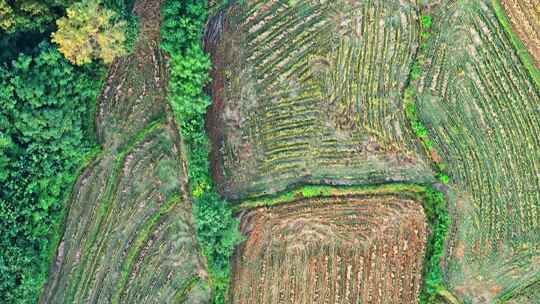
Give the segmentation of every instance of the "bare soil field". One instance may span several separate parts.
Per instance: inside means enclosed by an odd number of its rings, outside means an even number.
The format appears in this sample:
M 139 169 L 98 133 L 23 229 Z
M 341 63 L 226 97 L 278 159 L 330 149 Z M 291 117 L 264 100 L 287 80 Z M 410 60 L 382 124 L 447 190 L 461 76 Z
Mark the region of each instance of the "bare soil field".
M 421 204 L 405 196 L 382 195 L 370 197 L 313 198 L 271 207 L 262 207 L 249 210 L 241 214 L 241 230 L 248 238 L 238 249 L 233 268 L 233 278 L 232 303 L 416 303 L 422 280 L 422 267 L 427 231 L 426 219 Z

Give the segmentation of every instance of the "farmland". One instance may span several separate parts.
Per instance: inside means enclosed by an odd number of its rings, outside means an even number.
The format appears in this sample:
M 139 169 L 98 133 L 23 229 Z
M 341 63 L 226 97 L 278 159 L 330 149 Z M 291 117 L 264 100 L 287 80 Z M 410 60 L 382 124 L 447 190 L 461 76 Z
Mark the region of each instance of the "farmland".
M 523 42 L 534 59 L 537 68 L 540 68 L 540 4 L 538 1 L 530 0 L 503 0 L 501 4 L 509 18 L 514 31 Z
M 418 10 L 414 4 L 406 1 L 328 1 L 323 3 L 318 1 L 248 1 L 223 8 L 223 14 L 211 20 L 208 26 L 206 47 L 211 55 L 214 67 L 211 76 L 214 81 L 210 87 L 213 103 L 208 113 L 208 131 L 214 146 L 212 153 L 213 174 L 219 191 L 228 199 L 235 200 L 269 194 L 284 190 L 290 185 L 303 183 L 348 185 L 402 181 L 428 182 L 432 180 L 429 164 L 407 124 L 402 105 L 402 94 L 418 43 Z
M 0 1 L 0 45 L 14 48 L 0 53 L 0 182 L 0 278 L 0 303 L 97 303 L 256 304 L 260 303 L 465 304 L 540 304 L 540 11 L 538 0 L 237 0 L 101 0 L 92 4 L 63 0 L 24 12 L 25 1 Z M 68 58 L 77 46 L 87 54 L 84 65 Z M 49 28 L 38 33 L 31 21 Z M 52 30 L 62 39 L 49 42 Z
M 427 125 L 436 147 L 448 167 L 453 195 L 449 203 L 454 225 L 450 236 L 446 264 L 448 268 L 447 280 L 458 295 L 474 303 L 489 303 L 510 300 L 538 282 L 540 252 L 538 234 L 540 230 L 540 143 L 537 138 L 540 133 L 539 91 L 532 75 L 518 55 L 508 32 L 502 27 L 495 10 L 496 1 L 461 1 L 448 3 L 434 10 L 434 35 L 430 40 L 428 48 L 419 55 L 423 63 L 424 73 L 417 83 L 420 92 L 416 102 L 421 120 Z
M 420 289 L 423 259 L 427 230 L 426 221 L 421 204 L 406 196 L 383 195 L 372 197 L 332 197 L 301 200 L 273 207 L 262 207 L 241 213 L 241 231 L 249 237 L 239 248 L 233 269 L 233 303 L 312 303 L 316 302 L 353 303 L 415 303 Z
M 141 34 L 132 55 L 115 61 L 109 69 L 109 74 L 98 103 L 96 129 L 102 150 L 84 171 L 74 186 L 64 227 L 64 233 L 51 267 L 49 279 L 40 298 L 40 303 L 199 303 L 208 301 L 209 295 L 205 261 L 202 257 L 195 235 L 184 155 L 175 123 L 171 118 L 164 95 L 168 74 L 165 64 L 165 58 L 159 48 L 159 2 L 140 1 L 134 6 L 141 23 Z

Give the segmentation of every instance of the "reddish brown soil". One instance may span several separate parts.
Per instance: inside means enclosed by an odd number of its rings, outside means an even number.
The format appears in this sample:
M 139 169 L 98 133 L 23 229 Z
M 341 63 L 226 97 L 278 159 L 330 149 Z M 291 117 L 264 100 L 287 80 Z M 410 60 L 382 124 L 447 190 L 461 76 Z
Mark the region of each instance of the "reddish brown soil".
M 425 217 L 421 205 L 414 201 L 393 196 L 382 196 L 367 198 L 332 198 L 307 200 L 296 203 L 248 211 L 241 216 L 241 230 L 248 238 L 237 251 L 234 262 L 232 276 L 232 303 L 352 303 L 409 304 L 416 303 L 421 283 L 422 264 L 427 232 Z

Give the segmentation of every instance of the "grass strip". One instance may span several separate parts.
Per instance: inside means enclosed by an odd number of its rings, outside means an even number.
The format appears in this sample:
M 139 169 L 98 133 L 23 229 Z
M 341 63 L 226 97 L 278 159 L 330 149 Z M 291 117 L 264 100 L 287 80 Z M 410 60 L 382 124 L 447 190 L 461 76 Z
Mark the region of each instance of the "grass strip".
M 509 20 L 499 0 L 491 0 L 492 5 L 496 16 L 499 22 L 502 26 L 506 34 L 510 40 L 520 60 L 523 64 L 527 70 L 530 76 L 538 89 L 540 89 L 540 73 L 536 67 L 533 59 L 524 43 L 520 39 L 513 31 Z
M 260 198 L 244 200 L 241 204 L 234 206 L 233 211 L 237 212 L 248 209 L 273 206 L 290 203 L 309 198 L 336 197 L 357 196 L 378 195 L 407 193 L 421 194 L 426 192 L 425 186 L 415 184 L 399 183 L 393 183 L 391 184 L 369 185 L 337 186 L 323 185 L 303 185 L 291 190 L 274 195 Z

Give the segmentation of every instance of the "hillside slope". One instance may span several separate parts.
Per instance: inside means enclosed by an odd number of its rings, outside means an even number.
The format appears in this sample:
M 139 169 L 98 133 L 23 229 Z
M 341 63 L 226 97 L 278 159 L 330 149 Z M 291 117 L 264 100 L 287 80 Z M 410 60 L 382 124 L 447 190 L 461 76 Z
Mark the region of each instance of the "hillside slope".
M 136 2 L 134 12 L 140 19 L 140 34 L 133 55 L 117 60 L 111 65 L 108 78 L 98 102 L 97 133 L 103 150 L 78 179 L 73 191 L 65 224 L 65 233 L 59 246 L 55 262 L 51 265 L 50 276 L 40 299 L 41 303 L 163 303 L 208 303 L 209 293 L 206 281 L 205 262 L 199 254 L 192 216 L 185 161 L 175 122 L 171 117 L 165 97 L 168 78 L 166 60 L 159 47 L 160 0 L 142 0 Z

